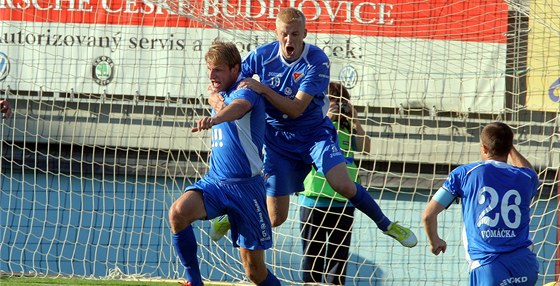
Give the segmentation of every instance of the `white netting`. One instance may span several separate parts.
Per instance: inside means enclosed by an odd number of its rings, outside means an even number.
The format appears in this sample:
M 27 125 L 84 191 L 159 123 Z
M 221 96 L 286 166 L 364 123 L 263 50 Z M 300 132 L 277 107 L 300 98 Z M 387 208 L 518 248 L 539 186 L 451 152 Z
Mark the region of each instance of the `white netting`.
M 308 18 L 308 41 L 322 48 L 332 61 L 331 78 L 347 85 L 373 148 L 369 154 L 356 156 L 362 181 L 389 217 L 413 228 L 419 239 L 418 247 L 408 250 L 382 234 L 366 217 L 356 211 L 346 280 L 348 285 L 466 285 L 467 275 L 460 235 L 461 217 L 459 205 L 451 207 L 440 219 L 449 249 L 443 256 L 431 256 L 419 217 L 429 198 L 455 166 L 479 159 L 478 133 L 485 123 L 499 119 L 511 125 L 516 133 L 516 146 L 535 166 L 543 184 L 533 202 L 531 230 L 540 265 L 540 282 L 550 282 L 560 274 L 559 229 L 560 104 L 560 43 L 557 1 L 544 0 L 524 2 L 491 0 L 465 1 L 392 1 L 388 2 L 296 1 L 285 3 L 270 1 L 215 2 L 211 1 L 95 1 L 0 2 L 0 96 L 11 102 L 16 114 L 1 121 L 0 270 L 3 276 L 63 276 L 132 278 L 143 277 L 182 278 L 184 273 L 172 247 L 167 219 L 167 210 L 184 188 L 205 173 L 210 148 L 208 133 L 190 133 L 191 124 L 210 110 L 206 102 L 206 68 L 203 55 L 215 37 L 236 42 L 242 55 L 262 44 L 274 39 L 274 17 L 280 6 L 292 5 L 302 9 Z M 288 221 L 274 231 L 274 248 L 266 253 L 269 266 L 285 284 L 300 284 L 302 252 L 297 197 L 292 198 Z M 202 275 L 212 281 L 246 281 L 239 258 L 228 239 L 215 243 L 208 240 L 208 222 L 195 223 Z

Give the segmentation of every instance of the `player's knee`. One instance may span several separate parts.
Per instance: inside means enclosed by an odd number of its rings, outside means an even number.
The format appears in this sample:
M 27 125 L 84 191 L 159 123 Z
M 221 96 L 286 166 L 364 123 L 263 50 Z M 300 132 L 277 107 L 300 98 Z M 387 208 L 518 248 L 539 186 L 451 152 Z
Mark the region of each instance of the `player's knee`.
M 174 203 L 171 207 L 168 212 L 168 217 L 170 224 L 171 232 L 176 233 L 186 227 L 190 222 L 186 216 L 184 215 L 183 211 L 180 206 L 176 203 Z
M 280 216 L 270 215 L 271 226 L 273 227 L 277 227 L 281 225 L 287 220 L 287 216 Z
M 351 198 L 355 195 L 356 191 L 356 186 L 354 182 L 350 181 L 341 180 L 332 184 L 329 182 L 335 191 L 343 196 L 347 198 Z
M 168 213 L 168 217 L 172 231 L 175 232 L 175 229 L 178 222 L 178 211 L 176 205 L 177 204 L 173 204 L 169 210 Z

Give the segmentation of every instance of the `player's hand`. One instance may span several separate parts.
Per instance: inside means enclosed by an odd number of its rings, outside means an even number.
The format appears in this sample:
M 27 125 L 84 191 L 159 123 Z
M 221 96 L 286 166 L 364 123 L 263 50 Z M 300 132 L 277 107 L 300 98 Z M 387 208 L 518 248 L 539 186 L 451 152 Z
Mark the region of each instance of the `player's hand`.
M 213 119 L 212 117 L 204 117 L 197 122 L 197 127 L 192 128 L 191 131 L 194 132 L 211 129 L 211 128 L 214 124 Z
M 446 241 L 440 238 L 437 238 L 435 241 L 430 243 L 431 245 L 431 252 L 435 255 L 437 256 L 438 255 L 441 253 L 445 253 L 447 246 Z
M 3 116 L 4 118 L 8 118 L 11 117 L 12 113 L 12 109 L 11 106 L 8 101 L 4 100 L 0 100 L 0 112 L 4 114 Z
M 246 78 L 241 81 L 238 85 L 237 89 L 244 88 L 248 88 L 260 94 L 266 94 L 267 92 L 270 88 L 264 84 L 252 78 Z
M 225 107 L 224 101 L 224 97 L 220 94 L 215 92 L 211 92 L 208 98 L 209 105 L 210 104 L 215 111 L 218 112 Z

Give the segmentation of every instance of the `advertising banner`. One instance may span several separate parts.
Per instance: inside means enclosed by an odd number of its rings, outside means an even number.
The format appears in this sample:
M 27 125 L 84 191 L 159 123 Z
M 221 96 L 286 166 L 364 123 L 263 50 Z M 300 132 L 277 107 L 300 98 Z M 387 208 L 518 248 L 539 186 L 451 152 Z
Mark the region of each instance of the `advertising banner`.
M 351 91 L 355 104 L 369 106 L 423 108 L 468 112 L 500 112 L 504 107 L 507 18 L 507 4 L 500 0 L 450 1 L 341 1 L 301 0 L 279 1 L 275 0 L 221 1 L 158 1 L 158 6 L 149 0 L 48 0 L 44 1 L 14 0 L 0 0 L 0 17 L 2 28 L 0 34 L 0 85 L 2 89 L 116 96 L 135 96 L 185 98 L 205 95 L 207 84 L 204 54 L 215 37 L 236 42 L 243 56 L 258 45 L 275 40 L 274 28 L 275 18 L 281 7 L 292 6 L 301 9 L 307 17 L 308 36 L 306 41 L 322 48 L 331 59 L 331 79 L 341 81 Z
M 530 29 L 528 48 L 528 63 L 529 70 L 527 74 L 527 108 L 531 110 L 556 112 L 560 111 L 560 36 L 557 31 L 560 31 L 560 6 L 554 5 L 550 1 L 536 0 L 531 2 L 531 11 L 538 11 L 539 15 L 534 15 L 530 19 L 529 25 Z

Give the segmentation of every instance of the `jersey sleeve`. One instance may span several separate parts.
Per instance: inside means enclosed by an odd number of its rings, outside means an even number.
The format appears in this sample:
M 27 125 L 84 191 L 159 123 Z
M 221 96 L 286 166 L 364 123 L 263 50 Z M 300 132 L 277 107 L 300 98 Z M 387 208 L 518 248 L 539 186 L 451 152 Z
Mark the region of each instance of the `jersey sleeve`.
M 254 75 L 257 74 L 257 59 L 256 52 L 257 54 L 257 49 L 255 49 L 248 53 L 242 62 L 241 72 L 241 76 L 244 78 L 250 78 Z
M 230 95 L 231 97 L 231 101 L 233 101 L 237 99 L 243 99 L 249 101 L 251 104 L 251 106 L 255 106 L 256 102 L 258 101 L 260 96 L 255 92 L 252 90 L 248 88 L 241 88 L 236 90 Z
M 316 53 L 316 55 L 310 57 L 312 61 L 309 69 L 299 88 L 299 90 L 311 95 L 320 99 L 324 96 L 327 90 L 330 79 L 330 63 L 328 57 L 322 53 Z
M 454 197 L 463 197 L 464 195 L 463 191 L 461 187 L 461 181 L 460 179 L 461 169 L 457 168 L 452 171 L 448 176 L 446 180 L 443 184 L 441 188 L 442 189 L 446 191 Z
M 532 197 L 534 197 L 536 195 L 540 182 L 538 178 L 538 176 L 535 170 L 531 168 L 524 168 L 525 171 L 526 169 L 531 178 L 532 187 L 531 189 L 532 193 Z

